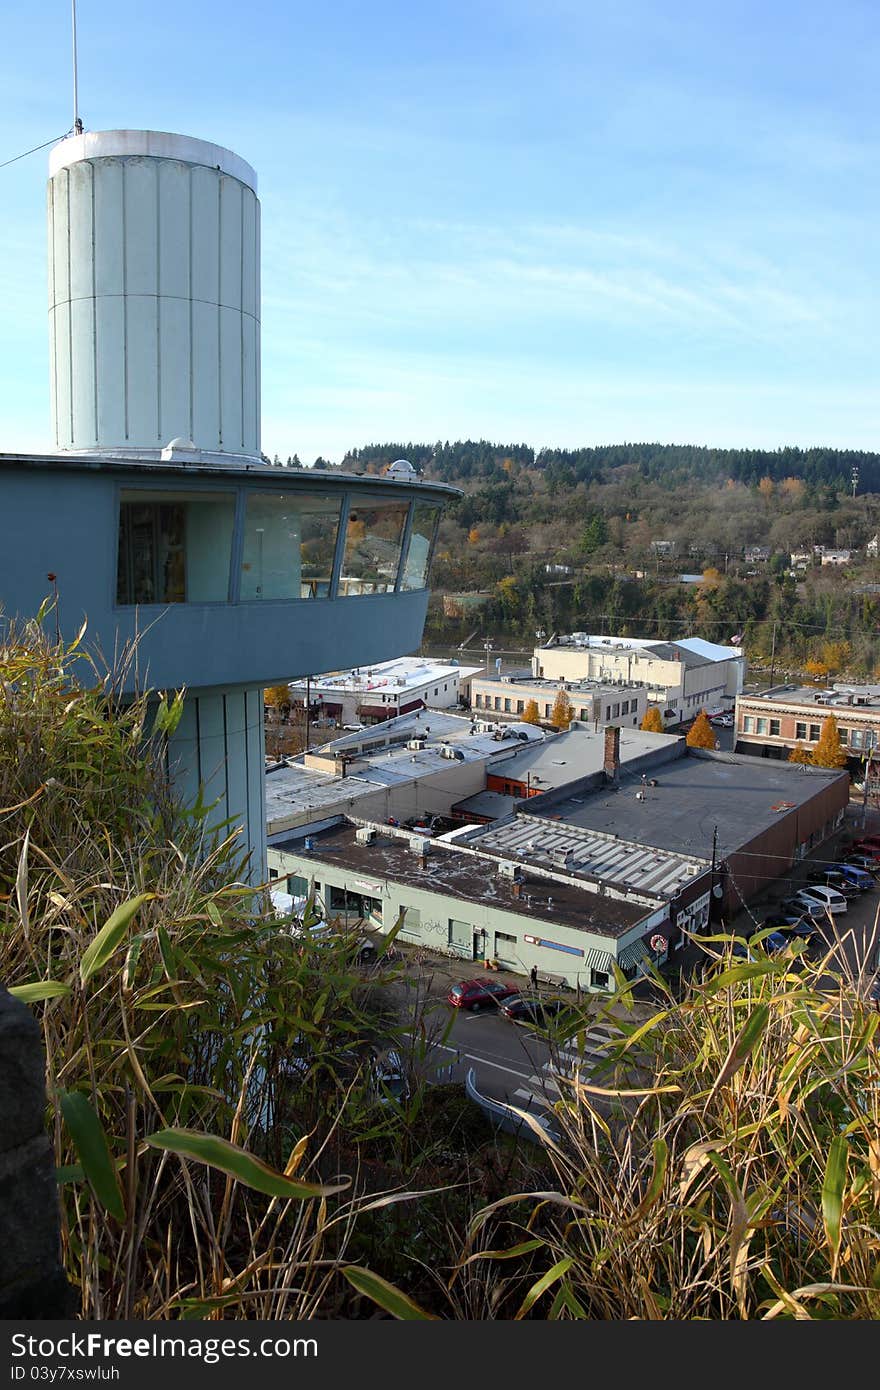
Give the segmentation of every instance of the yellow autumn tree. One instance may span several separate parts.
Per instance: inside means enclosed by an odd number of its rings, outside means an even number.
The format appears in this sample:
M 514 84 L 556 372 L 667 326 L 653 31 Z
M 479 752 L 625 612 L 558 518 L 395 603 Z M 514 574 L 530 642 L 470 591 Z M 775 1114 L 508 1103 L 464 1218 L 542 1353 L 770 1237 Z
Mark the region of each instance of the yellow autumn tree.
M 811 761 L 811 753 L 803 746 L 802 742 L 798 740 L 790 751 L 788 761 L 799 764 L 809 764 Z
M 650 705 L 647 710 L 641 723 L 640 727 L 642 731 L 658 733 L 662 733 L 664 729 L 663 719 L 658 705 Z
M 847 762 L 847 755 L 841 744 L 840 736 L 836 719 L 834 715 L 829 715 L 823 720 L 819 740 L 812 752 L 810 760 L 814 766 L 829 768 L 840 768 L 845 766 Z
M 481 534 L 479 528 L 474 526 L 469 529 L 467 540 L 469 544 L 477 544 L 481 538 Z
M 264 704 L 280 711 L 286 706 L 290 707 L 291 701 L 291 696 L 290 691 L 287 685 L 282 684 L 268 688 L 264 690 Z
M 687 746 L 691 747 L 714 750 L 716 741 L 715 734 L 706 714 L 705 710 L 701 710 L 688 733 L 686 739 Z
M 775 486 L 773 480 L 768 476 L 763 476 L 758 483 L 758 492 L 766 501 L 773 497 L 775 490 Z
M 526 704 L 524 712 L 522 716 L 522 721 L 537 726 L 540 724 L 540 717 L 537 703 L 534 699 L 530 699 Z
M 815 678 L 819 678 L 827 676 L 829 672 L 828 664 L 817 658 L 810 658 L 804 662 L 804 669 L 807 673 Z
M 564 689 L 560 689 L 556 695 L 551 716 L 551 722 L 558 730 L 563 731 L 567 730 L 571 723 L 574 711 L 569 697 Z

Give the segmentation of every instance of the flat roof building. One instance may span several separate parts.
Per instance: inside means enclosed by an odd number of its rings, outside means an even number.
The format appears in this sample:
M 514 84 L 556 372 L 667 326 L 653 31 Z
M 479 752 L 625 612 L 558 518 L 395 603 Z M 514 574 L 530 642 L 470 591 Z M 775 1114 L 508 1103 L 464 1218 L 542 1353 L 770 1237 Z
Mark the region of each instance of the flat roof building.
M 311 716 L 334 721 L 339 727 L 352 723 L 371 725 L 420 709 L 455 709 L 467 703 L 469 681 L 481 667 L 463 667 L 456 663 L 438 663 L 415 657 L 403 657 L 369 666 L 312 676 L 309 681 L 290 682 L 289 687 L 293 701 L 302 705 L 309 699 Z
M 853 761 L 862 759 L 880 746 L 880 685 L 850 685 L 840 683 L 828 687 L 781 684 L 764 690 L 744 693 L 736 700 L 736 749 L 772 759 L 786 759 L 798 742 L 808 751 L 819 741 L 823 722 L 830 714 L 835 716 L 842 747 Z

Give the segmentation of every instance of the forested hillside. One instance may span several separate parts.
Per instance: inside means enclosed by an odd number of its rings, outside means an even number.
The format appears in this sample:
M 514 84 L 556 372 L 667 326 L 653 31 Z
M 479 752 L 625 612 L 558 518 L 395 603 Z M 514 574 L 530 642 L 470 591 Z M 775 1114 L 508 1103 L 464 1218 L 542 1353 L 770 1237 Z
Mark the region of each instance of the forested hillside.
M 444 515 L 435 556 L 426 642 L 459 643 L 474 633 L 529 647 L 538 631 L 602 630 L 622 635 L 672 637 L 690 632 L 723 642 L 743 633 L 750 662 L 802 668 L 810 661 L 818 674 L 873 675 L 880 664 L 880 565 L 864 549 L 880 527 L 880 454 L 829 449 L 731 450 L 655 444 L 624 444 L 572 450 L 534 449 L 524 444 L 461 441 L 370 445 L 347 453 L 340 466 L 347 471 L 379 474 L 394 458 L 407 457 L 425 478 L 452 483 L 464 494 Z M 853 552 L 842 566 L 823 565 L 815 546 Z

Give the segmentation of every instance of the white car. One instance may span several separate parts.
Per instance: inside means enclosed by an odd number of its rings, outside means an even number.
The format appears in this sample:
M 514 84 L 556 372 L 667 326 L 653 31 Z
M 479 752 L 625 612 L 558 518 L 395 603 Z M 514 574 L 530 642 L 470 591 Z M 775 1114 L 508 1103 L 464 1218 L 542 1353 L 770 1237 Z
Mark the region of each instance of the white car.
M 801 889 L 792 896 L 803 903 L 805 907 L 811 907 L 817 905 L 833 914 L 846 913 L 848 905 L 843 895 L 835 889 L 820 885 L 812 885 L 808 888 Z

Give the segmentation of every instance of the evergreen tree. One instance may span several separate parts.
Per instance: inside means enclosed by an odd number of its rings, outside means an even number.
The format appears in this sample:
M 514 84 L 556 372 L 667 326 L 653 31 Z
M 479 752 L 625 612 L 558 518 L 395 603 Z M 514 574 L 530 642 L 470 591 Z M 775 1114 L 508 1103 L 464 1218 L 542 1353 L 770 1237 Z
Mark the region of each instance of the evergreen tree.
M 810 760 L 814 766 L 829 768 L 840 768 L 845 766 L 847 762 L 847 754 L 842 747 L 836 719 L 832 714 L 824 719 L 821 729 L 820 738 L 813 751 Z
M 564 689 L 560 689 L 557 694 L 551 716 L 551 722 L 559 731 L 566 731 L 571 723 L 574 711 L 569 697 Z
M 811 753 L 805 748 L 799 739 L 789 753 L 788 761 L 799 764 L 809 764 L 811 761 Z
M 648 708 L 642 721 L 640 727 L 642 731 L 658 733 L 662 733 L 664 729 L 663 719 L 659 707 L 652 704 Z
M 705 710 L 701 710 L 688 733 L 686 739 L 687 746 L 714 750 L 716 741 L 714 732 L 706 714 Z
M 537 726 L 540 724 L 540 717 L 537 703 L 534 699 L 530 699 L 526 704 L 524 712 L 522 716 L 522 721 Z

